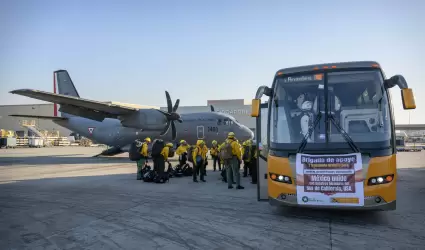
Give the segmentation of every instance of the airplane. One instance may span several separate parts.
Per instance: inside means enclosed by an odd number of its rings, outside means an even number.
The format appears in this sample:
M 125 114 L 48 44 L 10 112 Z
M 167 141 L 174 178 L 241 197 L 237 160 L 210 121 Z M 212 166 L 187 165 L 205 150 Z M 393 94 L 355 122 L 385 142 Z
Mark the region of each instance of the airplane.
M 21 89 L 10 91 L 10 93 L 54 103 L 53 116 L 41 116 L 25 114 L 13 114 L 9 116 L 18 117 L 44 119 L 50 120 L 57 124 L 96 142 L 111 146 L 97 156 L 111 156 L 128 151 L 131 144 L 136 140 L 143 140 L 147 137 L 154 139 L 159 138 L 171 142 L 178 142 L 183 139 L 192 145 L 199 139 L 203 139 L 209 146 L 214 139 L 219 142 L 224 141 L 229 132 L 234 132 L 237 138 L 242 141 L 253 138 L 254 134 L 249 128 L 239 122 L 233 117 L 225 113 L 215 112 L 211 105 L 211 112 L 201 112 L 182 114 L 176 113 L 180 102 L 178 98 L 173 106 L 169 93 L 165 90 L 167 105 L 167 111 L 151 108 L 139 108 L 129 105 L 121 105 L 102 102 L 81 98 L 67 71 L 63 70 L 54 71 L 53 93 L 29 89 Z M 60 117 L 56 114 L 60 111 Z M 56 108 L 59 103 L 60 109 Z M 167 132 L 171 129 L 171 133 Z

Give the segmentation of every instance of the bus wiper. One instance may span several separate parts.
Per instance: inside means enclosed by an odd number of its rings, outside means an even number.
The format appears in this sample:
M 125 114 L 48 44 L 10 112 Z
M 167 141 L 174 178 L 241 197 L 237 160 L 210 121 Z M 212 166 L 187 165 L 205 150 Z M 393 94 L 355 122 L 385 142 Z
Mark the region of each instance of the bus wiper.
M 329 114 L 328 117 L 329 121 L 330 119 L 331 121 L 338 130 L 340 134 L 341 134 L 352 149 L 355 153 L 360 153 L 360 151 L 358 147 L 356 146 L 354 142 L 348 134 L 336 121 L 333 115 L 331 114 Z
M 319 112 L 314 121 L 312 127 L 310 127 L 308 132 L 304 137 L 297 151 L 297 153 L 302 153 L 304 150 L 308 142 L 308 137 L 309 139 L 312 133 L 319 123 L 319 122 L 321 118 L 322 114 L 323 113 Z

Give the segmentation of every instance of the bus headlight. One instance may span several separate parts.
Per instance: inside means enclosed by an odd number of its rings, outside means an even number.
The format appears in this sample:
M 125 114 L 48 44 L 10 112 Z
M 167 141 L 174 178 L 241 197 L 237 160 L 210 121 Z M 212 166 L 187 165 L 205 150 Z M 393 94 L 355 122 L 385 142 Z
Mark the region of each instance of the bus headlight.
M 385 184 L 390 182 L 394 179 L 394 175 L 387 175 L 383 176 L 378 176 L 370 178 L 368 182 L 368 185 L 374 185 Z
M 287 176 L 273 173 L 269 173 L 270 178 L 274 181 L 275 181 L 283 183 L 292 184 L 292 179 L 288 176 Z

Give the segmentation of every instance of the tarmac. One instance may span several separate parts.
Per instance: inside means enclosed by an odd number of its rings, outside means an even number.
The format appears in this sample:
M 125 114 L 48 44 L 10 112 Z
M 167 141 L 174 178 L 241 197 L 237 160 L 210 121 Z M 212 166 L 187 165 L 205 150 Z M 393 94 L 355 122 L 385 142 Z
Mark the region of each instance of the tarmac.
M 425 152 L 404 152 L 398 154 L 399 173 L 397 210 L 386 212 L 344 212 L 295 208 L 289 209 L 272 208 L 267 202 L 258 202 L 256 186 L 249 183 L 249 178 L 242 178 L 244 190 L 230 190 L 219 178 L 219 172 L 212 172 L 210 163 L 206 183 L 192 183 L 190 177 L 172 178 L 169 183 L 161 184 L 146 183 L 136 180 L 136 166 L 123 154 L 118 157 L 92 158 L 103 148 L 78 147 L 36 149 L 0 149 L 0 249 L 202 249 L 357 249 L 425 249 Z

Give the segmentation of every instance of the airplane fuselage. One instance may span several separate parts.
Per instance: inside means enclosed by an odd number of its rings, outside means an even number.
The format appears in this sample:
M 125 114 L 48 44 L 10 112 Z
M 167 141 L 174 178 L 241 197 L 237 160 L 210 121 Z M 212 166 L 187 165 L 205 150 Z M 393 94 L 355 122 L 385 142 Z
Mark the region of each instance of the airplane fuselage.
M 251 139 L 253 135 L 252 131 L 245 126 L 237 122 L 232 118 L 224 114 L 215 112 L 202 112 L 200 113 L 181 114 L 182 123 L 175 123 L 177 131 L 177 136 L 174 142 L 178 142 L 183 139 L 190 144 L 196 144 L 197 139 L 203 139 L 209 147 L 214 139 L 220 142 L 224 141 L 229 132 L 234 132 L 239 140 L 244 140 Z M 110 146 L 122 148 L 127 146 L 137 139 L 142 139 L 149 137 L 152 139 L 160 138 L 166 141 L 172 141 L 171 131 L 160 137 L 161 131 L 144 131 L 135 128 L 123 127 L 119 120 L 108 118 L 100 122 L 80 117 L 73 116 L 64 121 L 54 121 L 59 125 L 79 134 L 96 142 Z

